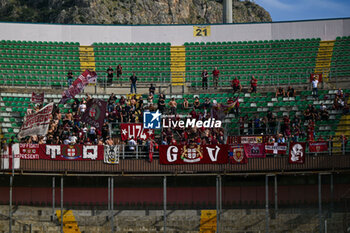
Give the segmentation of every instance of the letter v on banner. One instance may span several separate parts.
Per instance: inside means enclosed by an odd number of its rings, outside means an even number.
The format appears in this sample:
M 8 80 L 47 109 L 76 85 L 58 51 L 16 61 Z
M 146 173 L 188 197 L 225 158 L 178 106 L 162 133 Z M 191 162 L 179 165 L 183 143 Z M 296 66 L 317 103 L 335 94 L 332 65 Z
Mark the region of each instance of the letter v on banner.
M 220 147 L 216 146 L 215 148 L 206 147 L 208 154 L 210 158 L 213 162 L 217 161 L 219 150 L 220 152 Z M 215 155 L 213 155 L 213 151 L 215 150 Z

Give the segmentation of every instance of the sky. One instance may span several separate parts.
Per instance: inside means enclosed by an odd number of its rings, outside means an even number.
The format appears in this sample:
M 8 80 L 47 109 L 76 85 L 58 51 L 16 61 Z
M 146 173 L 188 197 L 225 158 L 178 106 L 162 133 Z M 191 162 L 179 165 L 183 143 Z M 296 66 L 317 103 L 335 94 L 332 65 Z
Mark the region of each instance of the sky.
M 350 0 L 252 0 L 266 9 L 270 14 L 273 21 L 279 21 L 302 20 L 312 19 L 335 18 L 350 17 Z

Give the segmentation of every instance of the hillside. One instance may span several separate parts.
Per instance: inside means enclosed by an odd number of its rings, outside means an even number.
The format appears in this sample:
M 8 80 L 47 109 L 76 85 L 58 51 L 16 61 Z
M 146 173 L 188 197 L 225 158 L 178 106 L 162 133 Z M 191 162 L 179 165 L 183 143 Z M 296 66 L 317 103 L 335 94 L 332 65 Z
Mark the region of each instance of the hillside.
M 34 0 L 30 1 L 20 0 L 0 0 L 0 21 L 11 22 L 55 23 L 70 24 L 188 24 L 211 23 L 222 23 L 222 12 L 223 10 L 222 1 L 206 0 Z M 264 9 L 253 2 L 233 0 L 233 21 L 237 23 L 244 22 L 267 22 L 271 21 L 270 14 Z

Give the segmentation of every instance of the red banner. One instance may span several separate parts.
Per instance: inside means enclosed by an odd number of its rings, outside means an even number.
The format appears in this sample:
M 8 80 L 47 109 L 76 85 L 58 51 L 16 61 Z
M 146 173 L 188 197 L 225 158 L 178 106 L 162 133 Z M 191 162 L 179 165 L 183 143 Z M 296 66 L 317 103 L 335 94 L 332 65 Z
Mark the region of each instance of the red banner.
M 139 123 L 137 124 L 121 124 L 120 127 L 121 134 L 121 138 L 123 141 L 128 140 L 130 140 L 132 137 L 135 140 L 141 139 L 142 140 L 146 140 L 149 138 L 154 139 L 154 129 L 145 129 L 143 128 L 143 124 Z
M 196 145 L 183 146 L 183 145 L 174 146 L 164 145 L 159 145 L 159 158 L 160 164 L 221 164 L 228 163 L 228 145 L 208 145 L 204 146 Z
M 265 150 L 265 144 L 263 143 L 252 143 L 250 144 L 244 144 L 244 150 L 247 158 L 262 158 L 266 157 Z
M 287 151 L 287 145 L 284 143 L 269 143 L 265 145 L 265 152 L 268 154 L 281 154 L 285 155 Z
M 328 143 L 324 141 L 317 141 L 315 142 L 309 142 L 309 152 L 323 152 L 328 151 Z
M 39 155 L 40 159 L 53 160 L 103 160 L 104 158 L 104 146 L 102 145 L 40 145 Z
M 311 82 L 315 79 L 313 78 L 317 78 L 320 84 L 323 80 L 322 79 L 322 73 L 320 74 L 311 74 L 310 77 L 310 82 Z
M 289 163 L 294 164 L 303 164 L 305 160 L 305 148 L 306 144 L 304 143 L 298 142 L 294 142 L 290 144 L 289 159 Z
M 230 153 L 229 151 L 230 159 L 230 163 L 235 164 L 245 164 L 249 161 L 248 160 L 244 152 L 244 147 L 242 146 L 230 146 Z
M 39 159 L 39 144 L 19 144 L 19 157 L 22 159 Z
M 31 102 L 41 104 L 44 102 L 44 94 L 45 93 L 37 94 L 34 92 L 32 92 Z

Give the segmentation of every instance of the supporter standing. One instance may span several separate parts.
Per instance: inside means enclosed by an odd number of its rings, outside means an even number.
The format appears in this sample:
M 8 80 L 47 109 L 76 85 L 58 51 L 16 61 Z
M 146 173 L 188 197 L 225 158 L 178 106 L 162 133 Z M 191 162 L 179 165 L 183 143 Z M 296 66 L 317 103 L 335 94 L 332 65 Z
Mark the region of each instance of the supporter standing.
M 73 74 L 71 70 L 69 70 L 67 76 L 68 83 L 68 87 L 72 85 L 73 81 Z
M 251 90 L 250 88 L 251 92 L 252 93 L 256 93 L 257 91 L 257 82 L 258 82 L 256 78 L 253 76 L 252 75 L 250 83 L 251 85 Z
M 234 94 L 235 93 L 239 90 L 241 93 L 242 87 L 238 78 L 236 77 L 232 80 L 231 85 L 233 89 Z
M 208 73 L 206 69 L 204 69 L 201 75 L 202 79 L 202 89 L 208 89 Z
M 295 92 L 294 88 L 293 88 L 290 86 L 288 86 L 287 92 L 287 96 L 290 97 L 294 97 L 295 96 Z
M 314 98 L 318 98 L 318 85 L 319 81 L 318 81 L 317 77 L 314 77 L 313 81 L 312 82 L 312 94 Z
M 176 113 L 177 104 L 175 100 L 175 98 L 172 98 L 170 102 L 169 101 L 170 110 L 170 114 L 175 115 Z
M 109 87 L 112 83 L 113 79 L 113 70 L 111 66 L 109 66 L 109 67 L 106 72 L 107 72 L 107 84 Z
M 118 64 L 117 68 L 116 69 L 117 78 L 118 78 L 121 84 L 122 84 L 121 78 L 122 74 L 122 68 L 121 64 Z
M 212 72 L 213 76 L 213 78 L 214 88 L 217 89 L 219 77 L 220 72 L 217 68 L 216 66 Z
M 151 86 L 149 88 L 149 94 L 150 96 L 154 96 L 155 92 L 155 88 L 156 89 L 153 85 L 152 83 Z
M 133 72 L 133 74 L 130 78 L 131 86 L 130 93 L 133 93 L 133 88 L 135 92 L 136 95 L 137 92 L 136 87 L 137 79 L 137 75 L 136 77 L 135 72 Z
M 161 113 L 163 113 L 165 108 L 165 98 L 164 94 L 160 94 L 158 101 L 158 108 Z

